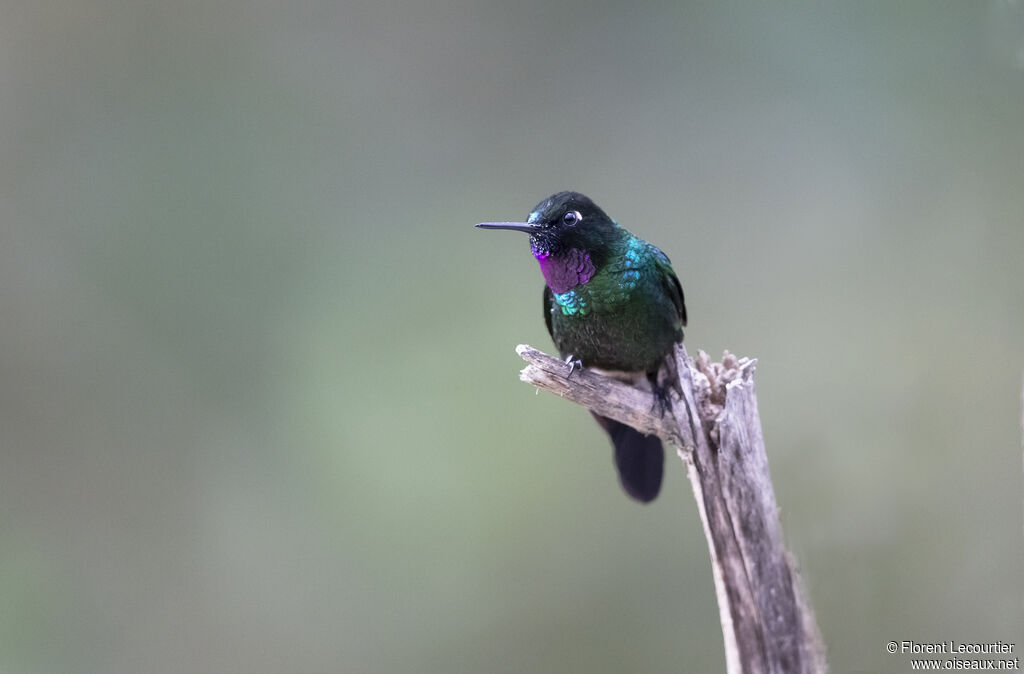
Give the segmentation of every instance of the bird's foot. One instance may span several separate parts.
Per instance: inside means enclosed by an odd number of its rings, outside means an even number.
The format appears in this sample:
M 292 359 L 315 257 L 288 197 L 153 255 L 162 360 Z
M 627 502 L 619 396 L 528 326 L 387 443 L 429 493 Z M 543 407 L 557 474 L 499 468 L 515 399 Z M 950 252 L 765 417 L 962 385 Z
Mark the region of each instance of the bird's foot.
M 654 397 L 654 402 L 652 406 L 652 411 L 658 411 L 660 417 L 664 417 L 666 413 L 671 413 L 672 409 L 672 391 L 671 387 L 659 387 L 653 391 Z
M 648 377 L 653 397 L 653 402 L 651 410 L 652 413 L 657 412 L 660 417 L 664 417 L 666 413 L 671 413 L 672 409 L 672 392 L 675 387 L 673 382 L 660 383 L 657 377 L 657 373 L 649 373 Z
M 568 376 L 570 376 L 577 369 L 583 370 L 583 365 L 581 359 L 575 359 L 573 354 L 570 354 L 565 360 L 565 364 L 569 367 L 569 371 Z

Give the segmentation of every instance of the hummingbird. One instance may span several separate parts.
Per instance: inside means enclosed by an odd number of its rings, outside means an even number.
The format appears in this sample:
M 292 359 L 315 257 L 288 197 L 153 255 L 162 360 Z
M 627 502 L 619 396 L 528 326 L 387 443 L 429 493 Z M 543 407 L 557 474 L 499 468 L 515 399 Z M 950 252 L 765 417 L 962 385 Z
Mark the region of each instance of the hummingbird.
M 676 344 L 682 341 L 687 318 L 682 287 L 667 257 L 661 250 L 622 227 L 585 195 L 565 190 L 542 200 L 530 213 L 525 222 L 488 222 L 476 224 L 477 228 L 527 232 L 531 249 L 544 277 L 543 310 L 546 327 L 571 373 L 578 366 L 603 371 L 631 383 L 646 379 L 662 412 L 670 408 L 671 389 L 679 386 L 674 356 Z M 620 481 L 628 496 L 647 504 L 658 495 L 663 477 L 664 451 L 659 437 L 646 435 L 623 423 L 593 414 L 610 437 Z

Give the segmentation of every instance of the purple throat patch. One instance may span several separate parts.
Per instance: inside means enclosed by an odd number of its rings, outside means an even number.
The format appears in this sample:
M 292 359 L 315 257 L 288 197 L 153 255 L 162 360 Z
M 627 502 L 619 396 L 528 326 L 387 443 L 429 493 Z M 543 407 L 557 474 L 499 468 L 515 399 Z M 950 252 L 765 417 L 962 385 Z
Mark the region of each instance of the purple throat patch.
M 593 276 L 596 270 L 589 254 L 577 249 L 573 248 L 563 254 L 556 256 L 546 253 L 535 254 L 547 283 L 554 293 L 561 294 L 579 285 L 587 283 Z

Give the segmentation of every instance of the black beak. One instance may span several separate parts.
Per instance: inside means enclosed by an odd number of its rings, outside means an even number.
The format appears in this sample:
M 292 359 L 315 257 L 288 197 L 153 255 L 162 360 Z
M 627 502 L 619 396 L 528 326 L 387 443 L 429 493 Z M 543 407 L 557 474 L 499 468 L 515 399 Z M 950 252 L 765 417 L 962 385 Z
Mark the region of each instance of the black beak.
M 520 231 L 528 233 L 532 233 L 542 228 L 538 225 L 522 222 L 486 222 L 477 224 L 476 227 L 484 229 L 505 230 L 509 230 Z

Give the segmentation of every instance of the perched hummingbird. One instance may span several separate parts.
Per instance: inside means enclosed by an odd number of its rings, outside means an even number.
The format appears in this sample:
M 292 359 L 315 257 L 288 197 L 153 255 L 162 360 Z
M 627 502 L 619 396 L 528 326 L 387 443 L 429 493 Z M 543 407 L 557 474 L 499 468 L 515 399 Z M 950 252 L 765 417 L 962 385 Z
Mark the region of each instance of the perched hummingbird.
M 531 251 L 538 262 L 546 282 L 543 293 L 544 315 L 547 329 L 571 370 L 576 365 L 609 371 L 628 382 L 646 376 L 662 410 L 669 408 L 670 387 L 678 385 L 673 355 L 675 344 L 682 341 L 686 315 L 682 288 L 667 256 L 656 247 L 622 228 L 584 194 L 566 191 L 549 196 L 535 207 L 525 222 L 488 222 L 475 225 L 480 228 L 522 231 L 530 235 Z M 645 435 L 627 425 L 595 414 L 596 419 L 612 438 L 615 461 L 622 486 L 631 497 L 644 503 L 656 498 L 662 482 L 664 454 L 660 438 Z M 664 375 L 659 382 L 659 373 L 668 358 L 671 362 Z

